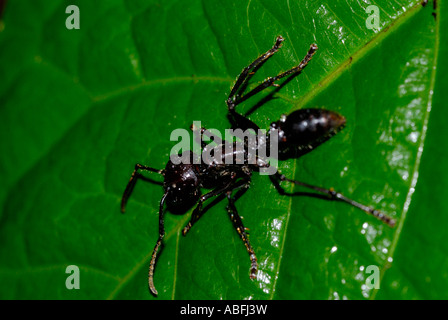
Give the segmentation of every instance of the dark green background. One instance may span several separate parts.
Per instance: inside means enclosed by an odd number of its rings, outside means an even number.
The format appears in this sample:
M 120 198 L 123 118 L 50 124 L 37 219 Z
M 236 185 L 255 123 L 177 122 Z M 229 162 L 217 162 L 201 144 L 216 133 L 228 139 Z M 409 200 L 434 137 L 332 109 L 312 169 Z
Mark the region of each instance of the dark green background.
M 249 116 L 264 129 L 282 114 L 304 107 L 322 107 L 342 113 L 347 119 L 347 127 L 330 141 L 299 160 L 282 161 L 279 169 L 287 176 L 326 187 L 334 187 L 350 197 L 388 213 L 399 221 L 394 230 L 346 204 L 302 196 L 280 196 L 267 177 L 255 175 L 250 190 L 237 203 L 259 261 L 258 280 L 249 280 L 250 262 L 244 247 L 228 219 L 223 201 L 211 208 L 184 239 L 180 232 L 190 215 L 165 214 L 167 235 L 156 267 L 155 280 L 160 299 L 444 299 L 448 297 L 448 245 L 446 240 L 448 171 L 446 143 L 448 113 L 445 100 L 448 49 L 446 4 L 439 0 L 435 20 L 432 0 L 425 8 L 416 0 L 380 0 L 375 3 L 380 9 L 380 30 L 367 30 L 364 1 L 307 1 L 303 0 L 199 1 L 67 1 L 19 0 L 7 2 L 0 25 L 0 206 L 0 299 L 154 299 L 147 289 L 147 267 L 157 236 L 157 209 L 163 188 L 152 184 L 138 183 L 124 216 L 119 211 L 120 197 L 136 162 L 162 169 L 174 144 L 168 137 L 175 128 L 188 128 L 194 120 L 201 120 L 204 127 L 224 130 L 228 125 L 224 100 L 241 69 L 271 46 L 278 34 L 286 38 L 282 49 L 253 77 L 253 83 L 298 64 L 314 41 L 320 48 L 308 68 Z M 67 30 L 65 8 L 71 4 L 79 5 L 81 30 Z M 65 286 L 67 265 L 80 267 L 80 290 L 68 290 Z M 368 289 L 365 285 L 370 264 L 381 270 L 380 289 Z M 269 93 L 248 100 L 240 109 L 244 113 Z M 284 182 L 286 191 L 301 191 Z

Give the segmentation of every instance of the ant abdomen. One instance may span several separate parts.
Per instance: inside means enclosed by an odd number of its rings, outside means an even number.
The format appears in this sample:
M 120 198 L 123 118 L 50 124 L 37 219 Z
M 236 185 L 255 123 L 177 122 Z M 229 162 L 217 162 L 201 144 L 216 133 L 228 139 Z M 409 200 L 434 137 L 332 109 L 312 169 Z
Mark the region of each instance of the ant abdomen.
M 311 149 L 316 147 L 326 141 L 340 131 L 345 125 L 345 118 L 341 115 L 333 111 L 322 109 L 310 108 L 312 109 L 303 109 L 295 111 L 288 115 L 283 115 L 280 120 L 271 124 L 271 129 L 278 129 L 279 146 L 279 150 L 292 147 L 300 150 L 304 148 Z

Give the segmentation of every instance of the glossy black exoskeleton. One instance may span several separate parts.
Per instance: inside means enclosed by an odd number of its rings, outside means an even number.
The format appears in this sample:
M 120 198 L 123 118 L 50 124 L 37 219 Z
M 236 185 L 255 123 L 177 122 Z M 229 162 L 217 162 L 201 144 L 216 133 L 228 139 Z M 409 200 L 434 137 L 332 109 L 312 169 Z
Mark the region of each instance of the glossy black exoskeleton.
M 237 232 L 245 245 L 251 261 L 250 278 L 254 280 L 257 276 L 257 258 L 251 246 L 244 226 L 235 206 L 235 201 L 249 188 L 252 172 L 269 167 L 269 163 L 260 158 L 253 162 L 249 161 L 249 147 L 246 142 L 243 149 L 233 148 L 230 154 L 225 147 L 227 142 L 222 141 L 214 148 L 222 148 L 221 161 L 207 162 L 193 160 L 202 158 L 190 151 L 186 151 L 182 156 L 187 157 L 190 161 L 176 164 L 169 160 L 164 170 L 159 170 L 137 163 L 122 197 L 121 210 L 125 213 L 125 206 L 138 178 L 142 178 L 140 171 L 156 172 L 164 176 L 164 193 L 160 202 L 159 211 L 159 237 L 153 252 L 149 269 L 149 288 L 153 294 L 157 295 L 154 283 L 154 271 L 157 253 L 165 235 L 163 214 L 164 203 L 170 211 L 186 210 L 196 204 L 190 220 L 182 232 L 184 236 L 200 218 L 203 212 L 203 204 L 206 200 L 217 196 L 224 195 L 228 198 L 227 212 Z M 275 130 L 277 134 L 279 159 L 298 157 L 314 149 L 329 139 L 341 130 L 345 124 L 345 118 L 336 112 L 322 109 L 300 109 L 282 117 L 277 121 L 272 123 L 265 140 L 260 139 L 254 148 L 259 148 L 269 144 Z M 268 78 L 247 93 L 243 95 L 248 81 L 261 65 L 271 57 L 281 46 L 283 39 L 280 35 L 276 40 L 274 46 L 244 69 L 237 79 L 226 102 L 232 127 L 244 130 L 253 129 L 255 133 L 260 129 L 256 124 L 246 117 L 236 112 L 235 107 L 252 96 L 268 87 L 277 86 L 276 81 L 282 78 L 300 73 L 310 61 L 317 49 L 316 45 L 311 45 L 307 54 L 300 64 L 293 68 L 274 77 Z M 273 178 L 279 181 L 287 181 L 308 188 L 325 195 L 331 199 L 345 202 L 362 210 L 376 217 L 391 226 L 395 225 L 395 220 L 372 208 L 359 203 L 346 197 L 332 188 L 328 189 L 289 179 L 275 170 Z M 203 128 L 192 128 L 195 132 L 199 131 L 201 135 L 207 134 L 207 130 Z M 244 159 L 243 164 L 236 164 L 238 156 Z M 202 143 L 202 150 L 206 151 L 210 144 Z M 202 194 L 201 189 L 212 189 L 208 193 Z M 225 160 L 229 158 L 233 159 L 232 164 Z

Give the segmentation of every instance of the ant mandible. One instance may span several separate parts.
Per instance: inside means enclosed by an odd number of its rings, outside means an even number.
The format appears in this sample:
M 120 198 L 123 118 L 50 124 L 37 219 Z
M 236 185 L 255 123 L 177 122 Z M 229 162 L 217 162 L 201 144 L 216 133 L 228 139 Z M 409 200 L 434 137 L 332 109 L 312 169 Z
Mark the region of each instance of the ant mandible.
M 169 210 L 176 210 L 189 208 L 196 204 L 189 222 L 183 229 L 182 234 L 186 235 L 190 229 L 202 216 L 204 202 L 210 198 L 224 195 L 228 198 L 227 212 L 237 232 L 245 245 L 251 261 L 250 278 L 256 279 L 258 266 L 256 255 L 249 241 L 247 233 L 235 205 L 235 200 L 241 196 L 250 186 L 252 172 L 268 167 L 268 163 L 259 160 L 250 164 L 247 160 L 248 149 L 244 148 L 245 164 L 207 163 L 201 160 L 197 165 L 192 159 L 198 156 L 189 150 L 185 155 L 190 159 L 189 163 L 174 164 L 170 159 L 164 169 L 160 170 L 137 163 L 122 197 L 121 210 L 124 214 L 127 201 L 138 179 L 144 178 L 140 171 L 147 171 L 161 174 L 164 178 L 163 186 L 164 192 L 159 205 L 159 237 L 154 248 L 150 262 L 148 279 L 149 289 L 154 295 L 158 294 L 154 284 L 154 271 L 157 253 L 165 235 L 163 210 L 165 202 Z M 321 109 L 300 109 L 288 115 L 282 115 L 281 119 L 271 124 L 268 134 L 274 130 L 278 132 L 278 151 L 281 156 L 292 157 L 298 157 L 312 150 L 329 139 L 341 130 L 345 124 L 345 118 L 337 113 L 332 111 Z M 248 81 L 262 65 L 279 50 L 284 39 L 279 35 L 273 47 L 254 61 L 244 69 L 238 77 L 226 101 L 230 120 L 233 126 L 244 130 L 251 129 L 258 133 L 259 127 L 245 116 L 236 112 L 235 107 L 244 101 L 265 89 L 272 86 L 279 86 L 275 82 L 281 78 L 299 74 L 307 65 L 317 50 L 317 45 L 312 44 L 306 55 L 300 64 L 276 76 L 267 78 L 243 96 Z M 276 171 L 272 177 L 278 181 L 285 181 L 308 188 L 325 195 L 330 199 L 345 202 L 370 214 L 392 227 L 395 225 L 395 220 L 377 210 L 350 199 L 332 188 L 328 189 L 290 179 Z M 230 157 L 235 159 L 237 151 L 233 150 L 231 155 L 222 152 L 222 158 Z M 212 190 L 202 195 L 201 188 Z M 207 133 L 204 128 L 199 128 L 201 134 Z M 204 141 L 201 148 L 206 148 Z M 225 141 L 222 145 L 224 151 Z M 231 196 L 235 190 L 236 194 Z

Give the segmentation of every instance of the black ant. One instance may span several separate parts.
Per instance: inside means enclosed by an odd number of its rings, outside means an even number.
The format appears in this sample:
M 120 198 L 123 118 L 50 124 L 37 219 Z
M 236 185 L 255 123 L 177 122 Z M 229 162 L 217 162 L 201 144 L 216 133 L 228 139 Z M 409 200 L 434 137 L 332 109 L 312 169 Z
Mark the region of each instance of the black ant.
M 226 196 L 228 200 L 227 211 L 236 230 L 245 245 L 251 261 L 250 278 L 255 279 L 257 275 L 257 259 L 248 239 L 247 230 L 244 226 L 235 206 L 235 200 L 241 196 L 250 186 L 252 172 L 269 167 L 269 163 L 259 159 L 252 163 L 248 163 L 248 151 L 246 147 L 243 152 L 244 164 L 206 163 L 202 160 L 195 163 L 194 158 L 198 156 L 189 150 L 182 154 L 188 161 L 176 165 L 170 159 L 164 169 L 160 170 L 137 163 L 122 197 L 121 210 L 124 214 L 127 201 L 138 179 L 143 177 L 139 171 L 155 172 L 164 176 L 163 187 L 165 191 L 161 199 L 159 209 L 159 236 L 153 251 L 149 269 L 149 288 L 153 294 L 157 295 L 153 278 L 157 253 L 165 234 L 163 213 L 164 203 L 171 210 L 176 210 L 189 208 L 196 204 L 190 220 L 181 233 L 185 236 L 193 225 L 199 220 L 203 212 L 203 203 L 208 199 L 222 195 Z M 337 113 L 332 111 L 321 109 L 304 109 L 295 111 L 288 115 L 283 115 L 280 120 L 271 124 L 265 143 L 270 139 L 272 131 L 277 130 L 278 150 L 280 157 L 298 157 L 312 150 L 326 141 L 340 131 L 345 126 L 345 118 Z M 229 118 L 235 128 L 252 129 L 256 132 L 260 129 L 255 123 L 235 111 L 236 106 L 259 92 L 271 86 L 278 86 L 275 82 L 280 79 L 289 76 L 299 74 L 307 65 L 317 50 L 317 45 L 312 44 L 306 55 L 299 65 L 274 77 L 269 77 L 247 93 L 243 95 L 248 81 L 261 65 L 276 53 L 280 48 L 284 39 L 279 35 L 273 47 L 254 61 L 241 72 L 234 85 L 226 102 L 229 113 Z M 278 181 L 285 181 L 308 188 L 325 195 L 330 199 L 345 202 L 370 214 L 392 227 L 395 225 L 395 220 L 372 208 L 350 199 L 331 188 L 327 189 L 287 178 L 276 170 L 272 177 Z M 222 159 L 229 157 L 235 159 L 238 155 L 238 151 L 233 150 L 231 154 L 225 154 L 224 142 L 217 146 L 222 146 Z M 197 127 L 202 135 L 207 133 L 206 129 Z M 202 195 L 201 188 L 212 190 Z M 202 142 L 202 149 L 208 148 L 206 144 Z M 236 190 L 235 196 L 231 195 Z

